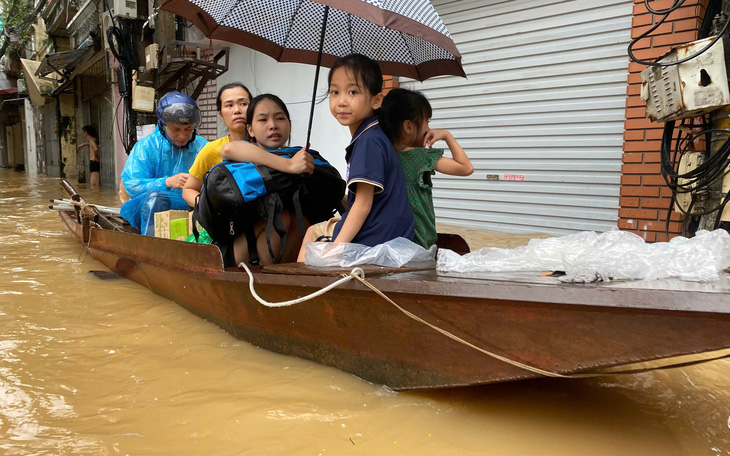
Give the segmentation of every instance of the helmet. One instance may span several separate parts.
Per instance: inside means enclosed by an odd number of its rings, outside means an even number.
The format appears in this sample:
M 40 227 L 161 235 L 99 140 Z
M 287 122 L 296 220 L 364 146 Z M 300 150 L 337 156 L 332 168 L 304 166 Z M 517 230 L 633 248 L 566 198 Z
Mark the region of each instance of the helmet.
M 201 113 L 195 101 L 188 95 L 175 91 L 166 94 L 161 98 L 158 104 L 156 114 L 161 124 L 164 125 L 169 122 L 183 124 L 189 124 L 196 128 L 201 124 Z

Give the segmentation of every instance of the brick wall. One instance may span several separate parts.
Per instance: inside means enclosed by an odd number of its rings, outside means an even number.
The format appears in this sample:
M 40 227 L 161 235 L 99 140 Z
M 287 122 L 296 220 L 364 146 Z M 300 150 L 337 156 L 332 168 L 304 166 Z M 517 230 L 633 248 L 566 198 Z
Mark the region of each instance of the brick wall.
M 216 80 L 209 80 L 206 84 L 203 90 L 197 100 L 202 116 L 202 120 L 201 125 L 198 129 L 198 134 L 203 137 L 211 141 L 218 137 L 217 128 L 218 111 L 216 106 L 217 88 L 217 84 Z M 203 54 L 207 60 L 212 60 L 212 51 L 207 51 Z
M 391 89 L 398 88 L 399 86 L 399 81 L 397 75 L 396 77 L 387 75 L 383 75 L 383 90 L 384 94 L 387 94 Z
M 664 124 L 650 121 L 646 116 L 645 103 L 640 99 L 641 83 L 640 72 L 647 67 L 630 61 L 629 66 L 620 199 L 618 228 L 634 232 L 651 242 L 668 240 L 665 232 L 668 210 L 671 199 L 671 192 L 660 173 L 660 142 Z M 650 60 L 664 55 L 672 46 L 696 40 L 706 8 L 707 0 L 688 0 L 681 8 L 671 13 L 669 17 L 650 37 L 642 39 L 634 48 L 635 57 L 645 60 Z M 632 28 L 632 38 L 638 37 L 663 17 L 655 16 L 647 11 L 643 0 L 634 0 Z M 672 211 L 669 227 L 670 238 L 680 233 L 682 216 Z M 654 10 L 669 8 L 674 3 L 670 0 L 656 0 L 649 3 Z

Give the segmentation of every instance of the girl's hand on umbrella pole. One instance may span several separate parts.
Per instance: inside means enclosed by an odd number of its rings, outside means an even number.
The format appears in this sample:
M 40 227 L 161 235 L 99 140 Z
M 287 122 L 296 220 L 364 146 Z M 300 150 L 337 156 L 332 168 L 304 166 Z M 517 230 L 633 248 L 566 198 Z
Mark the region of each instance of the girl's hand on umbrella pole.
M 306 149 L 302 148 L 289 160 L 289 174 L 301 174 L 303 173 L 312 174 L 314 169 L 313 157 L 308 153 Z

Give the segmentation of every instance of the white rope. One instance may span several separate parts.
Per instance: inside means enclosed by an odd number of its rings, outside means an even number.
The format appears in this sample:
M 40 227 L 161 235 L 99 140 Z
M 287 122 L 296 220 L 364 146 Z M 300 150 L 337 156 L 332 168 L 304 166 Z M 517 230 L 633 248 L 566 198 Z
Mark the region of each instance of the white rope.
M 301 303 L 319 296 L 357 277 L 364 278 L 364 271 L 360 268 L 354 268 L 350 273 L 350 274 L 320 290 L 309 295 L 295 299 L 276 303 L 267 301 L 260 297 L 256 292 L 254 288 L 254 277 L 247 265 L 243 261 L 238 266 L 244 268 L 249 278 L 249 289 L 254 298 L 260 303 L 265 306 L 274 308 L 279 307 L 283 307 Z
M 301 303 L 319 296 L 342 284 L 353 279 L 357 279 L 364 285 L 383 298 L 407 316 L 417 321 L 430 327 L 440 333 L 458 342 L 499 360 L 531 372 L 550 377 L 572 378 L 581 377 L 589 377 L 596 374 L 583 374 L 563 375 L 558 373 L 547 371 L 512 360 L 476 346 L 443 329 L 440 328 L 426 321 L 401 307 L 366 280 L 364 272 L 361 268 L 354 268 L 348 275 L 312 294 L 288 301 L 273 303 L 265 300 L 258 295 L 254 288 L 254 276 L 246 264 L 242 261 L 238 266 L 244 268 L 249 278 L 249 288 L 252 295 L 257 301 L 265 306 L 273 308 L 279 307 L 283 307 Z
M 425 320 L 400 306 L 363 278 L 355 277 L 364 285 L 380 296 L 410 318 L 427 326 L 447 337 L 453 340 L 503 362 L 514 366 L 543 376 L 561 378 L 582 378 L 595 376 L 601 374 L 573 374 L 565 375 L 531 366 L 520 362 L 497 354 L 477 346 Z

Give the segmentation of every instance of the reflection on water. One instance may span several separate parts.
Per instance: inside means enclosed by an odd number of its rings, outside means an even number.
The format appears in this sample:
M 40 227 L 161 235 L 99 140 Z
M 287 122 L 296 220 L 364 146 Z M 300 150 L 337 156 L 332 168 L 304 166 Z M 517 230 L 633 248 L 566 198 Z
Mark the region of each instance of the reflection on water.
M 0 455 L 280 455 L 325 455 L 329 454 L 430 455 L 730 455 L 730 361 L 718 361 L 686 368 L 628 376 L 575 380 L 545 379 L 435 392 L 396 393 L 330 368 L 254 348 L 134 283 L 121 279 L 96 277 L 88 271 L 107 269 L 89 257 L 64 231 L 56 214 L 47 209 L 48 199 L 64 197 L 56 179 L 34 178 L 0 169 Z M 78 186 L 89 201 L 110 206 L 117 205 L 112 191 L 90 192 Z

